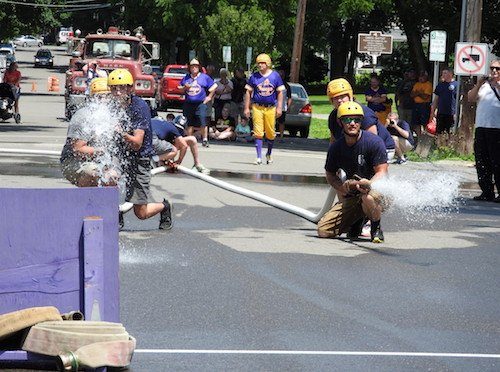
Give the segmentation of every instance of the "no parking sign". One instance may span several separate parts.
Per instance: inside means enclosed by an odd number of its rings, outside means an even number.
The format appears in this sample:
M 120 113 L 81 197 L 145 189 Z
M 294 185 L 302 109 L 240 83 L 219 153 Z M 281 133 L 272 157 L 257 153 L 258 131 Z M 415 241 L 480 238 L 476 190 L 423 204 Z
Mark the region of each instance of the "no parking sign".
M 487 66 L 489 55 L 488 44 L 482 43 L 477 43 L 457 42 L 455 50 L 455 62 L 454 69 L 456 75 L 465 75 L 470 76 L 472 75 L 483 76 L 488 74 L 488 66 Z

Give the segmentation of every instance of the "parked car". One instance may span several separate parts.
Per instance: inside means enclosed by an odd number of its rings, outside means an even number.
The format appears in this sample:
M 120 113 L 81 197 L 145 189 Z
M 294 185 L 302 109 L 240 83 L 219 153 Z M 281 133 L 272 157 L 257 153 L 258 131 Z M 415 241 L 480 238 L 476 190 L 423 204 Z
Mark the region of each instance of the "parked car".
M 8 68 L 11 63 L 16 61 L 15 55 L 11 53 L 10 52 L 9 50 L 1 49 L 0 50 L 0 58 L 2 58 L 2 63 L 0 63 L 0 70 Z
M 15 45 L 24 47 L 31 46 L 36 46 L 40 47 L 43 46 L 43 40 L 39 38 L 37 38 L 31 35 L 24 35 L 14 39 L 14 43 Z
M 312 107 L 309 101 L 308 95 L 305 89 L 301 84 L 295 83 L 289 83 L 292 95 L 292 101 L 290 106 L 288 109 L 285 120 L 285 129 L 289 132 L 291 136 L 296 136 L 299 131 L 301 138 L 307 138 L 309 134 L 309 130 L 312 116 Z
M 15 45 L 11 42 L 3 42 L 1 43 L 0 44 L 0 52 L 7 51 L 11 54 L 14 55 L 15 55 Z
M 39 49 L 34 57 L 34 67 L 48 66 L 48 67 L 52 68 L 53 66 L 53 56 L 50 50 L 46 49 Z

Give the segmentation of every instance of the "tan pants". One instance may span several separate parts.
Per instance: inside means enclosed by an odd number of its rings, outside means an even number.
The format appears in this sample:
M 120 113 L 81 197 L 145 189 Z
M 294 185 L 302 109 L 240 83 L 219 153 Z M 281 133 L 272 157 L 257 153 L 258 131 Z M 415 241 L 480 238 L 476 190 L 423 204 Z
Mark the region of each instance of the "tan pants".
M 321 219 L 318 223 L 318 234 L 323 237 L 330 237 L 332 238 L 348 232 L 353 224 L 360 219 L 366 216 L 362 208 L 362 195 L 360 194 L 355 196 L 344 198 L 333 206 Z M 381 194 L 373 190 L 368 193 L 376 200 L 377 204 L 382 204 L 383 208 L 385 207 L 385 201 Z

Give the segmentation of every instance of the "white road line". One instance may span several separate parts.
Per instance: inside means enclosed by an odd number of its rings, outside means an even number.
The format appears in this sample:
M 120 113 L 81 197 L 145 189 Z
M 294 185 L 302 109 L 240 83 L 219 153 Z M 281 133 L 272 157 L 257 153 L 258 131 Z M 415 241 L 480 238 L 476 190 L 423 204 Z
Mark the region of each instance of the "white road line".
M 414 357 L 429 357 L 452 358 L 481 358 L 500 359 L 500 354 L 487 354 L 465 353 L 444 353 L 422 352 L 388 352 L 366 351 L 320 351 L 298 350 L 237 350 L 223 349 L 219 350 L 215 349 L 211 350 L 197 349 L 136 349 L 134 353 L 147 354 L 249 354 L 272 355 L 310 355 L 345 356 L 391 356 Z

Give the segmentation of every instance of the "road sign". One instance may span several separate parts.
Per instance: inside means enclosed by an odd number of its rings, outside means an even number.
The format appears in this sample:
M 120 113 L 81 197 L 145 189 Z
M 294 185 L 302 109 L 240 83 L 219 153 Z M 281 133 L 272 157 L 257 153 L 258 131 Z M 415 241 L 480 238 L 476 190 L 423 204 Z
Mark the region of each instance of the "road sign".
M 429 60 L 431 61 L 444 62 L 446 54 L 446 42 L 447 36 L 446 31 L 439 31 L 431 31 L 430 35 L 429 54 Z
M 362 33 L 358 34 L 358 53 L 367 53 L 373 56 L 378 56 L 381 54 L 392 54 L 393 43 L 393 39 L 391 35 L 385 35 L 378 31 L 370 31 L 369 34 L 364 34 Z
M 251 65 L 252 63 L 252 58 L 253 48 L 251 47 L 247 47 L 246 56 L 246 63 L 247 65 Z
M 469 76 L 472 75 L 483 76 L 488 74 L 487 66 L 489 55 L 488 44 L 484 43 L 479 43 L 457 42 L 455 48 L 455 62 L 454 69 L 456 75 L 465 75 Z
M 231 61 L 231 46 L 223 46 L 223 62 L 228 63 L 232 62 Z

